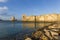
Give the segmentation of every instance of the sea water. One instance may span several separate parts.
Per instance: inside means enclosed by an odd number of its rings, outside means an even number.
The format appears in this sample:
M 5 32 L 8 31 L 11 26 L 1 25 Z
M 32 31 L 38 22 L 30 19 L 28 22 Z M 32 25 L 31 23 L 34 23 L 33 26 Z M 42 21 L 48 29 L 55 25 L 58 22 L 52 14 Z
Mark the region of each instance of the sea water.
M 52 25 L 52 23 L 36 23 L 30 22 L 32 23 L 28 22 L 29 23 L 25 22 L 20 22 L 14 21 L 16 22 L 6 21 L 0 21 L 0 40 L 17 40 L 15 39 L 19 40 L 23 40 L 25 36 L 26 35 L 30 35 L 30 37 L 32 33 L 36 31 L 36 29 L 39 29 L 40 27 L 41 31 L 42 33 L 43 31 L 43 30 L 50 26 L 57 25 L 55 24 Z M 48 30 L 48 29 L 47 28 L 47 30 Z M 52 30 L 52 29 L 51 28 L 51 30 Z M 44 34 L 44 33 L 43 32 L 43 34 Z M 47 34 L 46 33 L 46 35 L 47 35 Z
M 7 40 L 11 39 L 11 38 L 16 36 L 17 35 L 21 35 L 19 37 L 22 39 L 23 36 L 27 34 L 31 34 L 34 30 L 35 29 L 34 24 L 35 23 L 25 23 L 19 22 L 15 22 L 3 21 L 5 22 L 0 22 L 0 40 L 5 40 L 6 37 L 6 40 L 9 39 Z

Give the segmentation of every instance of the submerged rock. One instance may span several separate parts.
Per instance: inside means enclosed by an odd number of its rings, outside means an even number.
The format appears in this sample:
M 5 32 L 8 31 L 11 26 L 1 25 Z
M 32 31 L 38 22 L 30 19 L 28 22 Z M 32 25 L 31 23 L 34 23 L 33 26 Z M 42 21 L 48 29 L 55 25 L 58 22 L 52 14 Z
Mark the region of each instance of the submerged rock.
M 24 40 L 33 40 L 31 38 L 27 38 Z

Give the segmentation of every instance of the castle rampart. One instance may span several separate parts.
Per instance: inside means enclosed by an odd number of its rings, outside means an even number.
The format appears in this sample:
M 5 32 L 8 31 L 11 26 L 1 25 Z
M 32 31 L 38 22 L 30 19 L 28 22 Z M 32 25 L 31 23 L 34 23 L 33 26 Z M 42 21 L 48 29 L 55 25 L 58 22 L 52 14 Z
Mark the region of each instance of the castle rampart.
M 60 14 L 48 14 L 46 15 L 42 15 L 36 16 L 36 21 L 50 21 L 48 22 L 55 21 L 60 21 Z M 22 18 L 23 21 L 35 21 L 35 16 L 29 16 L 23 15 Z

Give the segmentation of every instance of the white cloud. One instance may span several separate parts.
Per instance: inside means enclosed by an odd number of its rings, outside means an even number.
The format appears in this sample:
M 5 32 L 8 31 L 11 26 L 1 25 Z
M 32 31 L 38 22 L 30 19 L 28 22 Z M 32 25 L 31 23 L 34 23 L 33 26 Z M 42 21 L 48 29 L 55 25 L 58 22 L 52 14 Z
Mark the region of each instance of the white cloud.
M 7 14 L 8 10 L 8 7 L 4 6 L 2 7 L 0 7 L 0 19 L 6 19 L 7 21 L 8 17 L 5 16 L 8 16 L 8 12 Z
M 5 13 L 8 11 L 8 7 L 4 6 L 2 7 L 0 7 L 0 14 Z
M 7 2 L 9 0 L 0 0 L 0 2 Z
M 5 5 L 4 7 L 0 7 L 0 10 L 4 10 L 8 9 Z
M 12 16 L 8 14 L 8 7 L 4 6 L 2 7 L 0 7 L 0 19 L 6 20 L 10 20 L 10 16 Z

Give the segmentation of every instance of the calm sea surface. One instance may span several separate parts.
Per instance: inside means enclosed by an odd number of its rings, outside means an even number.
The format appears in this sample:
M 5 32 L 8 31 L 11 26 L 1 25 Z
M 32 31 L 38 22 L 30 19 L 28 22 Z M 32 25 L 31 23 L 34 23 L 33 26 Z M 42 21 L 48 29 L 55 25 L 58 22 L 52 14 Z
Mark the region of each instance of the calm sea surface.
M 0 38 L 1 40 L 5 38 L 14 37 L 17 35 L 19 35 L 20 39 L 21 38 L 26 34 L 30 34 L 34 31 L 35 27 L 35 24 L 33 23 L 28 23 L 16 22 L 0 22 Z
M 0 40 L 13 40 L 14 39 L 15 40 L 17 38 L 19 40 L 23 40 L 25 35 L 30 35 L 35 31 L 36 31 L 37 28 L 44 28 L 44 26 L 50 25 L 49 26 L 53 24 L 49 23 L 25 23 L 27 22 L 24 23 L 20 22 L 16 22 L 4 21 L 5 22 L 0 21 Z M 42 30 L 43 30 L 44 29 L 42 29 Z

